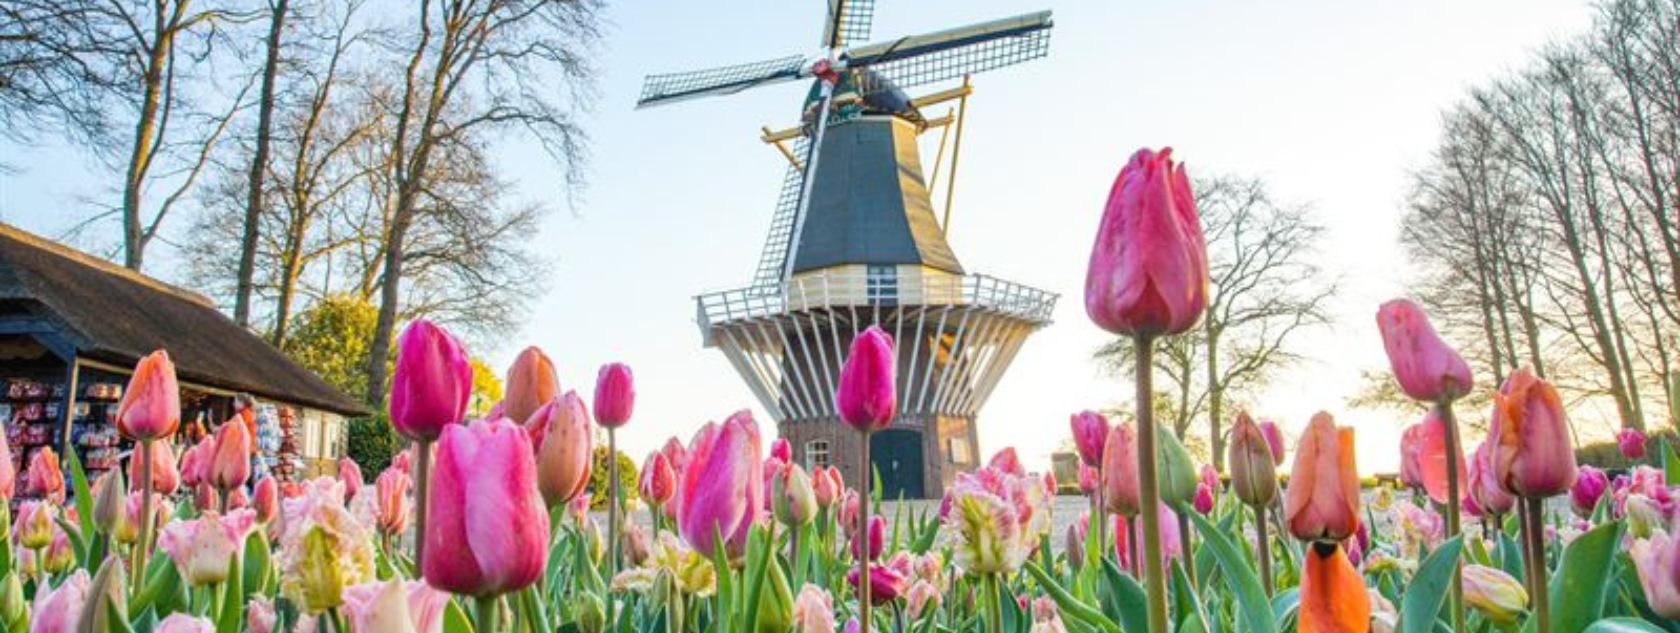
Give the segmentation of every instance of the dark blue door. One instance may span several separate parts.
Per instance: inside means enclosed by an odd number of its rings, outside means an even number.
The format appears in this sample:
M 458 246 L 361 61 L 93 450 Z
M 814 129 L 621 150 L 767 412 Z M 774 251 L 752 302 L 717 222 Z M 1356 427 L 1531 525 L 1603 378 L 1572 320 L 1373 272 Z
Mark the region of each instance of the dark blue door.
M 887 429 L 870 435 L 870 459 L 880 478 L 883 500 L 924 498 L 922 438 L 919 432 L 906 429 Z

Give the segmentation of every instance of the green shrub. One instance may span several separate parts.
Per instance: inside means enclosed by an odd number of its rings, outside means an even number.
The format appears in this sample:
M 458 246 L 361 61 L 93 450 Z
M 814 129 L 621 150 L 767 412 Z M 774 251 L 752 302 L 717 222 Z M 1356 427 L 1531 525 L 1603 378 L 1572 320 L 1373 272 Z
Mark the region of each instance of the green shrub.
M 381 413 L 374 416 L 349 420 L 347 424 L 347 455 L 358 464 L 367 479 L 371 479 L 378 476 L 390 463 L 393 457 L 405 447 L 404 439 L 395 433 L 388 422 L 386 414 Z
M 1680 447 L 1680 435 L 1673 429 L 1648 432 L 1646 457 L 1642 460 L 1630 460 L 1621 453 L 1619 446 L 1614 439 L 1586 444 L 1576 450 L 1577 462 L 1582 465 L 1590 465 L 1603 469 L 1625 469 L 1639 464 L 1660 465 L 1662 445 Z

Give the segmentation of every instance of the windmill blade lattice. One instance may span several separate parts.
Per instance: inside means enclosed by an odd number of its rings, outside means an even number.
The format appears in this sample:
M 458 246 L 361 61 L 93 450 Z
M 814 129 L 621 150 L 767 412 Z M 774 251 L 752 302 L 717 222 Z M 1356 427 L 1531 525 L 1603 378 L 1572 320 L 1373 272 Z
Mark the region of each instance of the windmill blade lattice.
M 849 50 L 845 54 L 846 65 L 851 68 L 866 67 L 874 73 L 861 73 L 860 90 L 866 93 L 894 88 L 905 88 L 965 76 L 1018 64 L 1045 56 L 1048 52 L 1052 23 L 1049 12 L 1041 12 L 868 45 Z
M 776 59 L 689 72 L 648 75 L 637 103 L 638 108 L 668 103 L 702 96 L 731 94 L 756 86 L 798 79 L 807 62 L 805 56 L 796 55 Z
M 825 29 L 820 45 L 830 48 L 843 48 L 870 39 L 875 0 L 825 0 L 828 7 L 828 13 L 825 17 Z
M 762 289 L 766 292 L 777 292 L 783 277 L 804 184 L 804 170 L 790 163 L 787 169 L 768 233 L 754 277 L 752 288 Z M 792 154 L 805 160 L 808 155 L 809 140 L 801 136 L 794 144 Z

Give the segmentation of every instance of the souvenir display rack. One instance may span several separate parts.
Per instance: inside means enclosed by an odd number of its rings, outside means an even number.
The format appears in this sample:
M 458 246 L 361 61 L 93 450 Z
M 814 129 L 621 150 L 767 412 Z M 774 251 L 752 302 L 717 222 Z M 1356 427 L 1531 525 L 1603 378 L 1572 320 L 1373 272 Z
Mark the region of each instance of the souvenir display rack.
M 78 396 L 72 405 L 69 446 L 76 451 L 83 467 L 91 479 L 121 464 L 121 459 L 132 447 L 132 441 L 122 437 L 116 428 L 116 416 L 127 378 L 107 372 L 84 368 L 78 375 Z
M 50 446 L 57 447 L 59 443 L 65 388 L 63 383 L 52 381 L 45 376 L 55 372 L 42 372 L 25 375 L 14 375 L 6 379 L 4 398 L 5 430 L 11 450 L 14 468 L 18 475 L 15 499 L 34 498 L 28 493 L 27 467 L 37 451 Z

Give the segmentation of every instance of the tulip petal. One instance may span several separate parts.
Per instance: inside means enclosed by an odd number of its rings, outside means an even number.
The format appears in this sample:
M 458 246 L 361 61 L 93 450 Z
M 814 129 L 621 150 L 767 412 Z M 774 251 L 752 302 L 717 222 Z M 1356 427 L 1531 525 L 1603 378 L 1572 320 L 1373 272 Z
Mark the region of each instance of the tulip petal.
M 1370 627 L 1371 608 L 1369 597 L 1362 578 L 1339 545 L 1319 543 L 1308 548 L 1305 557 L 1303 575 L 1301 582 L 1298 633 L 1365 633 Z

